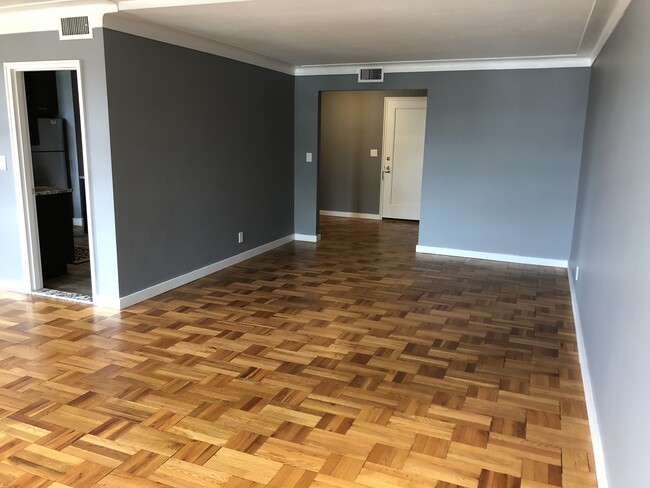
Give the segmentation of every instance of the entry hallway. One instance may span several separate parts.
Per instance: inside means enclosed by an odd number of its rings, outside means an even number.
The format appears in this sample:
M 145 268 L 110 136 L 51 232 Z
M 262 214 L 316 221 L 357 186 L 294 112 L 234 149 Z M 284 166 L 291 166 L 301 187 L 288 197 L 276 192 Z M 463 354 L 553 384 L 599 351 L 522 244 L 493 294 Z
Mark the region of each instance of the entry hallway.
M 596 487 L 594 468 L 566 271 L 558 269 L 416 254 L 417 224 L 323 218 L 320 244 L 293 243 L 118 313 L 79 304 L 0 292 L 0 485 L 21 487 L 104 486 L 130 487 L 378 487 L 495 488 Z

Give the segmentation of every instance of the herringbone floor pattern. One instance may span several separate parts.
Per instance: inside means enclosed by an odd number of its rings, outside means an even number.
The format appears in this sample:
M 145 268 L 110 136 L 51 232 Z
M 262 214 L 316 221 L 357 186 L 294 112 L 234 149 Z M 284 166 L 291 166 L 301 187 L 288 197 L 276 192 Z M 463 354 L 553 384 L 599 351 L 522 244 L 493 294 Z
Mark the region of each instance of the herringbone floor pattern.
M 293 243 L 118 313 L 71 303 L 0 292 L 0 485 L 16 487 L 290 487 L 583 488 L 596 486 L 588 425 L 565 270 L 414 254 L 418 227 L 412 223 L 329 219 L 323 221 L 320 244 Z

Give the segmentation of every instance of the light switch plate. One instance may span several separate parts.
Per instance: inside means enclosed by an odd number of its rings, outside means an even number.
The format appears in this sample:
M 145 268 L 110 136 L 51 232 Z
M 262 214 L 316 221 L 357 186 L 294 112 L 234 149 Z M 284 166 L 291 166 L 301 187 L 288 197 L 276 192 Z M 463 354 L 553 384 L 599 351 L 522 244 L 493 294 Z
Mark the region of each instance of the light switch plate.
M 7 169 L 7 165 L 6 156 L 0 156 L 0 171 L 6 171 Z
M 370 152 L 370 157 L 378 157 L 378 150 L 376 149 L 371 149 Z
M 312 154 L 311 152 L 307 152 L 306 155 L 306 162 L 312 162 Z

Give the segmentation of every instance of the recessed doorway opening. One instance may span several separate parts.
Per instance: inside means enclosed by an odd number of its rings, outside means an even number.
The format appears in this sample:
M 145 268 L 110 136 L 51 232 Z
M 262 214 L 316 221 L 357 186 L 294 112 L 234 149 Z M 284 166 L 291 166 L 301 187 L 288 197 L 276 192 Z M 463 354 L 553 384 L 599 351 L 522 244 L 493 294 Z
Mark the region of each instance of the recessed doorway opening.
M 318 209 L 321 216 L 370 219 L 374 220 L 393 219 L 419 221 L 427 90 L 402 89 L 398 90 L 372 90 L 326 91 L 320 93 L 320 110 L 318 168 Z M 406 159 L 417 159 L 413 165 Z
M 35 294 L 91 303 L 95 292 L 93 239 L 87 175 L 88 163 L 86 147 L 81 68 L 79 61 L 52 61 L 28 63 L 5 63 L 5 78 L 7 89 L 13 159 L 15 163 L 14 178 L 22 252 L 22 263 L 25 289 Z

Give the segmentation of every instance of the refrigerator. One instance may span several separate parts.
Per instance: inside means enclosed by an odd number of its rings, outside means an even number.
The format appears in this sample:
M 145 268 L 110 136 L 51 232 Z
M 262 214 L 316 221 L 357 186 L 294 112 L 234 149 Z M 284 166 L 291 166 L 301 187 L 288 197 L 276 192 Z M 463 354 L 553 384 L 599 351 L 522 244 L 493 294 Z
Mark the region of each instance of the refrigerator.
M 58 118 L 38 118 L 39 144 L 31 146 L 34 180 L 34 187 L 43 187 L 70 188 L 71 184 L 70 180 L 66 147 L 65 120 Z

